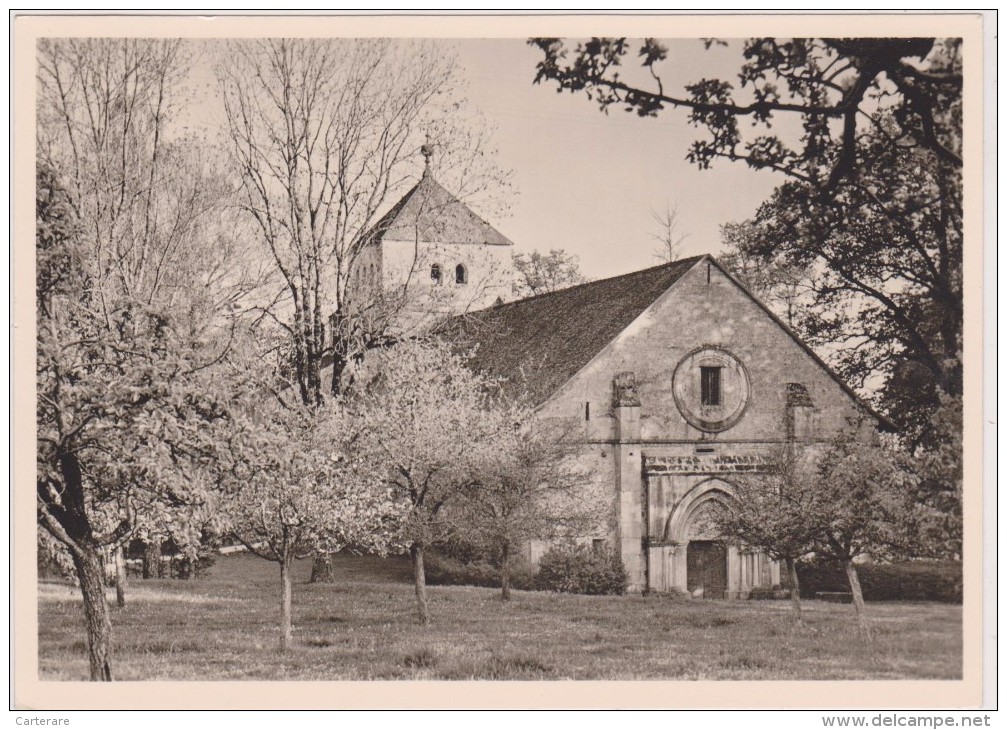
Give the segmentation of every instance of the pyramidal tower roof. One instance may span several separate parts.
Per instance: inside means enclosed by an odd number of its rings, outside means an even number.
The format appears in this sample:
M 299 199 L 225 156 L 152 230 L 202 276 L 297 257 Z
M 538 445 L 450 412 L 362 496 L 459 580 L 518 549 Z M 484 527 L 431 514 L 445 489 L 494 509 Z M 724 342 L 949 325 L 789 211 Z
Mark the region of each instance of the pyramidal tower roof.
M 383 240 L 409 241 L 418 240 L 425 243 L 446 244 L 474 244 L 508 246 L 514 244 L 433 179 L 428 166 L 417 184 L 374 225 L 369 236 L 369 243 L 377 243 Z

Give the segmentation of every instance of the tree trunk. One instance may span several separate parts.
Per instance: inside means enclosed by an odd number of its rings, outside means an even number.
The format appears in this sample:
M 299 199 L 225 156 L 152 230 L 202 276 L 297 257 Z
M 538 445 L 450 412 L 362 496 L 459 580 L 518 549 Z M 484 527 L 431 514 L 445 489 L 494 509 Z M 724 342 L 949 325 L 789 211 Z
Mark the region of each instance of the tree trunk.
M 333 571 L 331 554 L 327 553 L 317 553 L 313 559 L 311 575 L 309 581 L 311 583 L 331 583 L 335 582 Z
M 861 587 L 855 566 L 852 560 L 847 560 L 844 564 L 852 594 L 859 631 L 862 638 L 868 642 L 872 640 L 870 626 L 866 614 L 864 601 Z
M 114 553 L 114 557 L 116 576 L 115 580 L 116 590 L 116 603 L 119 608 L 123 608 L 126 604 L 125 591 L 127 579 L 126 566 L 123 547 L 119 546 Z
M 73 553 L 73 560 L 81 588 L 89 649 L 90 681 L 112 681 L 110 665 L 111 649 L 111 624 L 105 594 L 102 563 L 98 552 L 90 545 L 79 546 Z
M 795 625 L 799 626 L 803 626 L 802 606 L 801 604 L 799 582 L 796 567 L 796 562 L 792 557 L 785 560 L 790 588 L 790 592 L 794 615 Z
M 338 397 L 342 392 L 344 388 L 344 374 L 348 365 L 348 358 L 343 354 L 339 352 L 334 352 L 332 365 L 333 369 L 330 387 L 331 394 Z
M 509 544 L 504 541 L 501 551 L 501 599 L 508 602 L 511 598 L 510 587 L 510 565 Z
M 286 651 L 292 644 L 292 618 L 291 614 L 292 604 L 291 567 L 291 559 L 287 557 L 280 561 L 281 598 L 280 605 L 280 626 L 281 630 L 280 643 L 280 651 Z
M 330 318 L 330 332 L 333 344 L 332 349 L 332 373 L 330 387 L 331 394 L 338 397 L 344 390 L 347 384 L 343 378 L 349 366 L 350 345 L 345 336 L 347 324 L 347 318 L 343 313 L 342 299 L 337 292 L 337 304 L 336 311 Z
M 142 576 L 144 580 L 161 577 L 161 542 L 158 538 L 153 538 L 144 544 L 144 552 L 142 562 Z
M 425 574 L 423 554 L 423 545 L 413 544 L 410 550 L 412 558 L 414 572 L 415 592 L 417 602 L 418 616 L 421 624 L 426 625 L 430 624 L 430 618 L 426 592 Z

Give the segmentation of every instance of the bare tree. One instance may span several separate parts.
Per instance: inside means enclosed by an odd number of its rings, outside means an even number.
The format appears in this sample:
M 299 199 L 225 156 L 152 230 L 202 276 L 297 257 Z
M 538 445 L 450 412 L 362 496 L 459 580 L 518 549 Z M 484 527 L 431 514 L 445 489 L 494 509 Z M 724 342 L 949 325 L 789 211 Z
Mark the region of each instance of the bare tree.
M 651 214 L 656 226 L 656 230 L 650 234 L 652 239 L 658 244 L 653 253 L 655 259 L 664 263 L 670 263 L 681 258 L 683 244 L 689 234 L 681 232 L 679 213 L 677 204 L 673 206 L 669 204 L 662 212 L 651 209 Z
M 514 295 L 522 298 L 547 293 L 586 282 L 586 279 L 580 271 L 578 257 L 562 249 L 552 249 L 547 253 L 533 250 L 530 254 L 517 253 L 513 254 L 513 266 L 516 276 L 512 289 Z
M 149 306 L 192 307 L 194 315 L 230 310 L 260 282 L 245 277 L 246 268 L 235 265 L 235 221 L 224 208 L 229 189 L 221 170 L 213 165 L 218 156 L 206 153 L 209 140 L 178 135 L 181 87 L 192 64 L 190 48 L 179 40 L 46 40 L 39 43 L 37 155 L 58 176 L 91 260 L 89 288 L 99 315 L 109 320 L 117 296 L 128 297 Z M 208 318 L 198 315 L 193 321 L 204 324 Z
M 455 172 L 456 193 L 463 194 L 480 187 L 483 139 L 458 118 L 458 71 L 452 54 L 432 44 L 393 41 L 388 39 L 328 40 L 272 39 L 228 42 L 216 66 L 225 105 L 232 160 L 241 181 L 241 208 L 252 220 L 283 281 L 283 294 L 267 312 L 291 343 L 290 364 L 302 403 L 319 405 L 326 386 L 322 381 L 322 359 L 331 354 L 333 393 L 341 390 L 344 371 L 361 350 L 381 343 L 388 323 L 403 304 L 397 294 L 353 286 L 362 272 L 355 266 L 374 234 L 380 215 L 417 175 L 420 146 L 429 133 L 430 143 L 445 151 L 443 163 Z
M 814 272 L 812 266 L 782 263 L 751 255 L 749 241 L 756 236 L 753 225 L 746 223 L 729 223 L 721 226 L 721 237 L 726 251 L 720 258 L 721 263 L 792 328 L 800 324 L 800 313 L 807 310 L 812 301 Z

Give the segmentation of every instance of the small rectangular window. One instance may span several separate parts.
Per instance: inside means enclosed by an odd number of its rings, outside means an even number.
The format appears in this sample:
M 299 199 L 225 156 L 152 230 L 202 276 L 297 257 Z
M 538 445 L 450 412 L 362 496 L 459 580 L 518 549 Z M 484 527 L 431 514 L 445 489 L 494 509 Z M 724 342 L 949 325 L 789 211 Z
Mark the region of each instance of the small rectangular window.
M 590 402 L 585 402 L 585 421 L 591 420 L 590 419 Z
M 596 538 L 592 540 L 592 551 L 596 554 L 602 553 L 606 550 L 607 546 L 607 540 L 603 539 Z
M 718 406 L 722 405 L 721 394 L 721 367 L 711 366 L 701 366 L 701 405 L 706 406 Z

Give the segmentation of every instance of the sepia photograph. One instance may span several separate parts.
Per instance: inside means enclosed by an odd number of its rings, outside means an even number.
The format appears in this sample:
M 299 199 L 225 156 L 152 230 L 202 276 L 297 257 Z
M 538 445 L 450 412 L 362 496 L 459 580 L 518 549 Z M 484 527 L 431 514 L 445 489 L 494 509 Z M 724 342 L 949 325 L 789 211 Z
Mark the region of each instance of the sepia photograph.
M 364 690 L 437 682 L 442 706 L 451 706 L 452 687 L 646 680 L 714 688 L 726 680 L 755 696 L 781 680 L 857 696 L 857 683 L 952 692 L 980 681 L 981 551 L 981 177 L 966 204 L 965 171 L 978 175 L 982 134 L 970 73 L 982 68 L 981 16 L 862 18 L 849 32 L 806 17 L 806 35 L 770 15 L 750 27 L 721 18 L 604 19 L 499 25 L 428 18 L 360 26 L 330 18 L 216 18 L 208 28 L 185 18 L 49 18 L 21 34 L 18 107 L 33 124 L 16 132 L 19 181 L 34 177 L 35 254 L 17 223 L 15 274 L 35 281 L 34 308 L 21 301 L 28 393 L 34 388 L 35 432 L 24 422 L 14 474 L 16 579 L 31 596 L 14 627 L 35 697 L 85 682 L 172 683 L 364 683 Z M 758 704 L 804 704 L 776 688 Z M 35 506 L 27 501 L 34 444 Z

